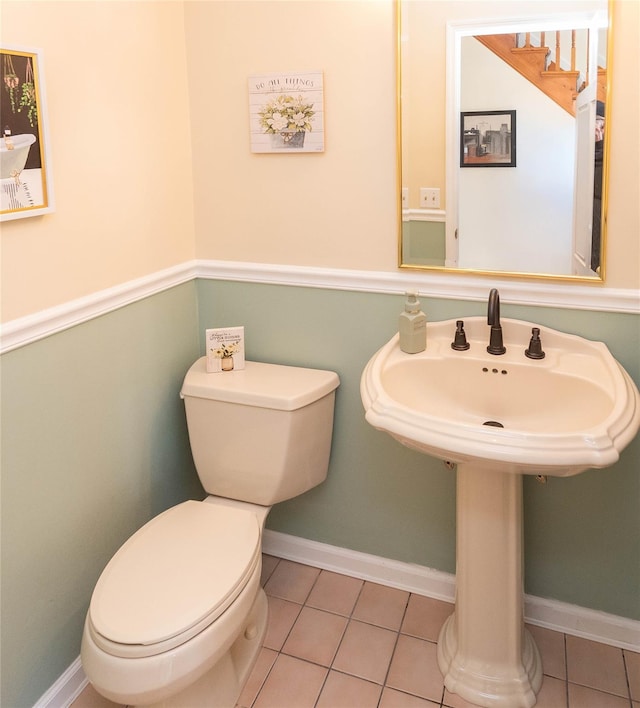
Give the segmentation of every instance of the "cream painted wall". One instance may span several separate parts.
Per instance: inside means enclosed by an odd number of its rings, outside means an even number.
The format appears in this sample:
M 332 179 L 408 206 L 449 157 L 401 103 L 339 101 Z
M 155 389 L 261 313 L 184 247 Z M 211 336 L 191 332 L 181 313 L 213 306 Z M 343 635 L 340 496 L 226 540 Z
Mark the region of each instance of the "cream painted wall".
M 611 107 L 611 160 L 608 229 L 609 239 L 606 244 L 607 254 L 607 286 L 640 288 L 640 187 L 640 2 L 636 0 L 616 0 L 613 4 L 614 49 L 612 63 L 614 70 Z
M 194 173 L 196 212 L 196 248 L 199 258 L 349 268 L 395 270 L 397 261 L 396 227 L 394 14 L 392 2 L 366 0 L 342 2 L 311 0 L 303 2 L 188 2 L 185 9 L 192 123 L 194 136 Z M 324 72 L 325 152 L 321 154 L 251 154 L 250 147 L 247 80 L 251 74 L 295 70 L 320 70 Z
M 394 8 L 391 0 L 356 2 L 273 2 L 261 0 L 253 2 L 187 2 L 186 24 L 194 148 L 196 211 L 196 249 L 199 257 L 375 270 L 395 270 L 397 262 L 395 209 Z M 640 4 L 636 0 L 615 0 L 615 68 L 610 215 L 610 242 L 606 286 L 621 288 L 640 288 L 640 217 L 637 195 L 640 191 L 637 156 L 640 152 L 639 126 Z M 251 155 L 247 109 L 247 77 L 253 73 L 321 68 L 325 73 L 326 151 L 320 155 Z M 439 186 L 444 172 L 445 21 L 496 14 L 496 2 L 425 2 L 434 39 L 430 46 L 431 72 L 424 92 L 433 99 L 429 114 L 434 123 L 425 127 L 426 148 L 433 157 L 431 186 Z M 512 14 L 514 4 L 525 12 L 541 3 L 508 3 Z
M 101 2 L 43 2 L 3 1 L 1 5 L 2 45 L 19 45 L 43 49 L 56 211 L 49 215 L 2 223 L 2 321 L 8 321 L 160 270 L 194 258 L 190 125 L 188 108 L 182 2 Z
M 37 2 L 6 0 L 1 4 L 2 42 L 43 48 L 57 210 L 49 215 L 2 223 L 2 321 L 22 317 L 191 259 L 215 259 L 393 271 L 397 268 L 395 177 L 395 33 L 393 0 L 152 2 Z M 616 0 L 612 162 L 607 287 L 632 288 L 640 287 L 640 176 L 637 157 L 640 153 L 640 4 L 635 0 Z M 254 72 L 322 69 L 325 81 L 326 149 L 323 154 L 255 155 L 249 149 L 247 77 Z M 444 132 L 433 130 L 435 144 L 443 146 Z

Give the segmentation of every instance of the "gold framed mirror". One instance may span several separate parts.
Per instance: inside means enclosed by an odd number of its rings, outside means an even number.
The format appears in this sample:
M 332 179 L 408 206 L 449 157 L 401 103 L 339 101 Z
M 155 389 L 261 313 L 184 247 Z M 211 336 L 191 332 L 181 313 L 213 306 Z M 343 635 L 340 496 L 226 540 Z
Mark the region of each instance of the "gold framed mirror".
M 437 4 L 421 0 L 397 0 L 398 48 L 398 84 L 399 266 L 412 269 L 600 283 L 604 281 L 610 132 L 606 128 L 611 101 L 612 14 L 607 0 L 523 0 L 501 3 L 455 0 Z

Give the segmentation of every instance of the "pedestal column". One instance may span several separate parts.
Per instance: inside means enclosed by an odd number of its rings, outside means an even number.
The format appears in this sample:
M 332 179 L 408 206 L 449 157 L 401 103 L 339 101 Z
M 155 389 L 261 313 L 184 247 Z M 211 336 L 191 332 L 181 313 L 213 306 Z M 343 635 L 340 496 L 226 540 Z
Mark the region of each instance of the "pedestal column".
M 522 533 L 522 475 L 498 472 L 487 466 L 467 462 L 457 466 L 457 523 L 456 602 L 455 611 L 442 628 L 438 643 L 438 661 L 448 690 L 475 704 L 486 707 L 529 708 L 534 705 L 542 680 L 541 658 L 531 636 L 524 628 L 524 609 Z

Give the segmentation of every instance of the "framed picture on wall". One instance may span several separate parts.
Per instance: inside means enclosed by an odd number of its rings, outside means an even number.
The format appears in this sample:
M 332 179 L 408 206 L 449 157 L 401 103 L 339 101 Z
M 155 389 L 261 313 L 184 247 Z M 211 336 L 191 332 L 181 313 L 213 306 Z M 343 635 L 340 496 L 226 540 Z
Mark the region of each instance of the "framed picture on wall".
M 251 143 L 251 151 L 255 153 L 281 153 L 324 152 L 323 72 L 293 72 L 265 74 L 250 76 L 248 81 Z
M 460 130 L 460 167 L 516 167 L 516 110 L 507 110 L 505 111 L 492 111 L 462 112 Z
M 1 134 L 0 141 L 0 216 L 1 221 L 39 215 L 53 211 L 53 200 L 50 168 L 48 130 L 42 71 L 42 56 L 40 50 L 1 46 L 0 50 L 2 61 L 2 84 L 0 91 Z

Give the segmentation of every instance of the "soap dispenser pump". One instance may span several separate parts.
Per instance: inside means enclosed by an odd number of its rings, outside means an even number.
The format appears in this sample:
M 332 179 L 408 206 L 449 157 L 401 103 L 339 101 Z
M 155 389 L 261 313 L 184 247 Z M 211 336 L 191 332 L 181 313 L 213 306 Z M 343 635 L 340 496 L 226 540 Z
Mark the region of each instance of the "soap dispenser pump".
M 406 353 L 411 354 L 422 352 L 426 349 L 426 316 L 420 309 L 420 303 L 415 293 L 408 293 L 405 305 L 405 311 L 400 314 L 399 319 L 399 342 L 401 350 Z

